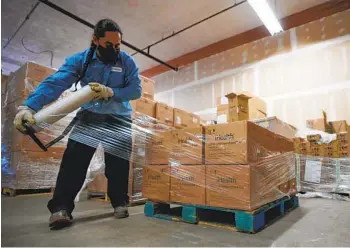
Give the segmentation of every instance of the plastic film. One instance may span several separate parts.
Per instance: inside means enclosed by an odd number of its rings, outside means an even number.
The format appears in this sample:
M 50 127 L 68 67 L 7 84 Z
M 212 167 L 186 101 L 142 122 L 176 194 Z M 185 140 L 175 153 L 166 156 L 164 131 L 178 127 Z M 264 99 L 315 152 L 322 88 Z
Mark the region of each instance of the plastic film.
M 102 157 L 105 152 L 129 160 L 132 167 L 133 196 L 145 197 L 154 200 L 204 205 L 251 210 L 276 199 L 295 193 L 290 183 L 295 179 L 295 161 L 292 142 L 286 138 L 248 121 L 242 121 L 226 124 L 203 126 L 179 129 L 162 123 L 156 119 L 135 111 L 131 118 L 101 115 L 87 111 L 78 110 L 78 121 L 68 136 L 71 139 L 104 151 L 95 153 L 99 162 L 92 162 L 87 176 L 86 185 L 102 174 Z M 49 126 L 59 134 L 63 126 L 56 123 Z M 55 136 L 44 128 L 38 135 L 45 134 L 52 140 Z
M 48 152 L 44 152 L 28 137 L 14 130 L 8 139 L 7 154 L 28 154 L 28 163 L 23 163 L 23 158 L 17 167 L 12 160 L 9 166 L 14 173 L 7 173 L 3 168 L 3 174 L 18 176 L 28 167 L 32 174 L 26 174 L 21 183 L 27 183 L 28 187 L 32 187 L 31 181 L 34 177 L 38 187 L 46 186 L 48 181 L 54 186 L 55 176 L 48 180 L 35 177 L 36 171 L 47 167 L 45 174 L 56 175 L 68 138 L 95 148 L 96 154 L 90 165 L 84 187 L 95 191 L 106 192 L 106 179 L 103 174 L 103 157 L 107 153 L 130 161 L 129 193 L 134 199 L 142 197 L 157 201 L 205 205 L 217 207 L 253 210 L 266 203 L 295 193 L 295 161 L 293 141 L 281 133 L 272 132 L 275 128 L 269 124 L 267 127 L 262 124 L 271 121 L 266 119 L 256 123 L 245 121 L 241 121 L 225 124 L 202 126 L 195 115 L 179 109 L 174 109 L 162 106 L 149 99 L 141 98 L 136 103 L 132 117 L 97 114 L 99 104 L 90 109 L 80 109 L 73 113 L 59 113 L 66 116 L 55 123 L 42 123 L 44 128 L 36 134 L 44 144 L 59 136 L 76 116 L 77 122 L 63 141 L 50 148 Z M 7 104 L 8 127 L 12 126 L 13 118 L 20 103 Z M 68 90 L 61 98 L 69 96 Z M 55 117 L 48 114 L 45 118 Z M 174 114 L 171 119 L 170 110 Z M 35 158 L 33 152 L 37 154 Z
M 298 188 L 302 192 L 309 192 L 332 193 L 350 193 L 350 158 L 333 158 L 310 156 L 304 155 L 300 155 L 296 158 L 299 160 L 296 166 L 300 166 L 300 178 Z
M 141 175 L 140 171 L 142 167 L 143 183 L 142 192 L 144 197 L 157 201 L 176 202 L 251 210 L 269 202 L 290 194 L 295 194 L 295 159 L 292 141 L 282 136 L 273 133 L 251 122 L 244 121 L 234 123 L 181 129 L 177 129 L 161 123 L 155 119 L 136 112 L 133 116 L 129 128 L 123 125 L 130 122 L 123 118 L 113 117 L 112 124 L 90 122 L 86 125 L 79 126 L 70 137 L 79 142 L 95 147 L 100 139 L 106 152 L 125 159 L 129 159 L 134 165 L 133 176 L 137 178 Z M 132 146 L 127 142 L 132 137 Z

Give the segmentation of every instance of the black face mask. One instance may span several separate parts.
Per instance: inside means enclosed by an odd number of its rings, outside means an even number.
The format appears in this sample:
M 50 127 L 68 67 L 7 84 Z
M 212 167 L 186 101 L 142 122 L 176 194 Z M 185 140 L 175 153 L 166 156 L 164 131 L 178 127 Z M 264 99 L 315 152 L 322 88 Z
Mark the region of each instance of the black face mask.
M 103 63 L 107 64 L 111 64 L 113 65 L 119 60 L 120 56 L 120 49 L 115 50 L 114 48 L 110 46 L 105 48 L 99 45 L 97 48 L 99 56 L 99 58 Z

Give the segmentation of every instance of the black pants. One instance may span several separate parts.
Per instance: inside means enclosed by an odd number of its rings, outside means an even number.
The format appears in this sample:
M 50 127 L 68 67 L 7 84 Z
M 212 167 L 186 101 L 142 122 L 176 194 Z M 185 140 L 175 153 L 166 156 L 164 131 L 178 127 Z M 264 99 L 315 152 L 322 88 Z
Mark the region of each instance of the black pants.
M 80 119 L 76 125 L 68 142 L 67 147 L 64 153 L 60 168 L 53 197 L 48 204 L 48 208 L 51 213 L 61 210 L 66 210 L 71 214 L 75 206 L 74 200 L 83 185 L 90 162 L 96 150 L 98 144 L 101 142 L 105 149 L 105 174 L 108 180 L 108 188 L 107 193 L 114 208 L 118 206 L 128 204 L 129 200 L 128 193 L 129 162 L 131 150 L 131 121 L 125 118 L 113 118 L 102 115 L 97 115 L 89 112 L 82 115 Z M 85 137 L 83 140 L 89 138 L 93 141 L 87 142 L 79 142 L 80 133 Z M 108 140 L 107 144 L 104 138 Z

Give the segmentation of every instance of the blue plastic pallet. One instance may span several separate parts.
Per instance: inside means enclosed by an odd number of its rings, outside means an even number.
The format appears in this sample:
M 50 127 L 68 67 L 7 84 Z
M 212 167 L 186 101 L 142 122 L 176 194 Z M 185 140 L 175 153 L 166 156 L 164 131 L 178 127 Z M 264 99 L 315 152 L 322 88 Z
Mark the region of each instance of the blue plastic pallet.
M 177 203 L 164 203 L 148 201 L 145 205 L 144 210 L 145 216 L 174 221 L 178 221 L 195 224 L 207 225 L 229 229 L 242 232 L 255 233 L 261 230 L 290 211 L 298 207 L 299 207 L 299 198 L 294 196 L 295 197 L 286 197 L 267 204 L 253 211 L 246 211 L 206 206 L 192 205 Z

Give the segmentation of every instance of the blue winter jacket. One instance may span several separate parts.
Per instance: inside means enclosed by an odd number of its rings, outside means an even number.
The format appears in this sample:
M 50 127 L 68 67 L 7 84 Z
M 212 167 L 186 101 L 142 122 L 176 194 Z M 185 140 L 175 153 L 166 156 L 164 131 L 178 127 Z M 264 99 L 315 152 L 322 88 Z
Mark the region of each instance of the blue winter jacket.
M 94 112 L 102 114 L 110 114 L 115 115 L 130 116 L 132 112 L 132 108 L 129 101 L 140 98 L 142 89 L 138 69 L 132 57 L 121 51 L 120 54 L 121 59 L 114 65 L 105 65 L 96 57 L 96 50 L 84 76 L 80 83 L 82 87 L 91 82 L 97 82 L 113 89 L 115 95 L 108 101 L 104 100 L 92 101 L 83 105 L 82 108 Z M 37 112 L 46 105 L 58 99 L 61 94 L 75 83 L 82 71 L 83 65 L 86 60 L 89 49 L 73 55 L 67 58 L 65 62 L 56 73 L 47 77 L 27 99 L 24 104 Z

